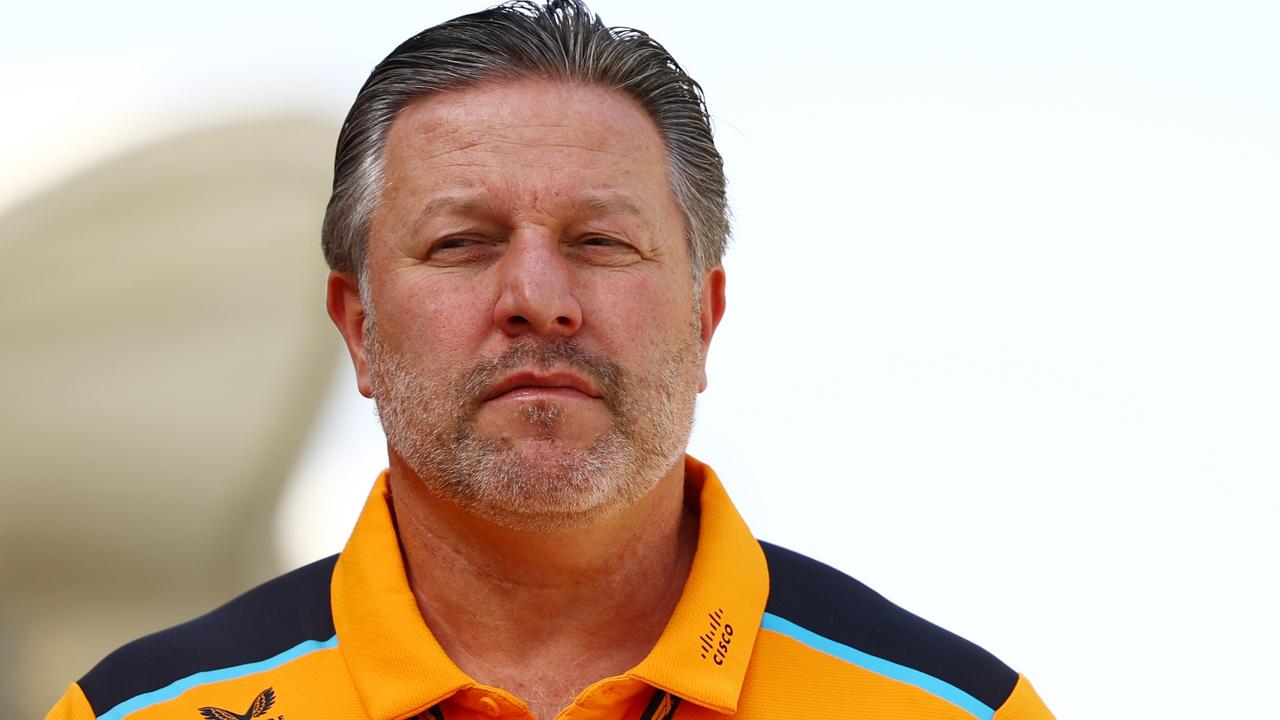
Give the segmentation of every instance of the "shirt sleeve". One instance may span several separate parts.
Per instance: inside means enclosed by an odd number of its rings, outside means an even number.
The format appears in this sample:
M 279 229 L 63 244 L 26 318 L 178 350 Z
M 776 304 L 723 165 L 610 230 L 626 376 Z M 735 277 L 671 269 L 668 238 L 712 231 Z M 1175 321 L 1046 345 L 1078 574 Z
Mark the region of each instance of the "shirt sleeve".
M 94 720 L 95 715 L 87 699 L 78 684 L 72 683 L 62 697 L 45 716 L 45 720 Z
M 996 711 L 993 720 L 1055 720 L 1053 715 L 1024 676 L 1019 675 L 1016 685 L 1007 700 Z

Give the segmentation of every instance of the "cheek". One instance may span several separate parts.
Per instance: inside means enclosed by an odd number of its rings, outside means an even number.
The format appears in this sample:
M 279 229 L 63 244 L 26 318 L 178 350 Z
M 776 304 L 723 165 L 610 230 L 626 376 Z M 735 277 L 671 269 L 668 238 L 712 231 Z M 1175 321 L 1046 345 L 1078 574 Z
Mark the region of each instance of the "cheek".
M 618 282 L 602 284 L 593 295 L 589 304 L 593 309 L 589 317 L 592 337 L 600 343 L 605 351 L 622 359 L 629 356 L 650 361 L 666 357 L 678 343 L 685 341 L 690 332 L 693 308 L 692 287 L 670 282 L 651 282 Z
M 398 277 L 399 282 L 389 283 L 386 294 L 376 298 L 379 326 L 393 329 L 403 340 L 406 349 L 421 354 L 439 357 L 456 354 L 484 338 L 492 323 L 492 306 L 485 288 L 480 284 L 456 276 Z

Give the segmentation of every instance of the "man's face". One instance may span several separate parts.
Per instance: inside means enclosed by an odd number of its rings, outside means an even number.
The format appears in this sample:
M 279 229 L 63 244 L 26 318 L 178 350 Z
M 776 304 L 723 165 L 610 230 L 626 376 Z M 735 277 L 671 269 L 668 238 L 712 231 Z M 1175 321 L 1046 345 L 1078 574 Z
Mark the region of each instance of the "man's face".
M 490 520 L 509 526 L 557 526 L 607 514 L 630 504 L 680 464 L 692 421 L 694 397 L 703 385 L 704 353 L 723 308 L 723 271 L 708 272 L 696 297 L 683 217 L 669 188 L 666 152 L 657 128 L 636 102 L 620 93 L 596 87 L 530 80 L 500 82 L 420 100 L 404 110 L 392 125 L 385 154 L 386 191 L 373 218 L 368 249 L 369 316 L 362 335 L 344 327 L 366 394 L 374 394 L 393 454 L 437 493 Z M 354 320 L 334 307 L 335 290 L 352 299 L 351 282 L 330 283 L 330 312 Z

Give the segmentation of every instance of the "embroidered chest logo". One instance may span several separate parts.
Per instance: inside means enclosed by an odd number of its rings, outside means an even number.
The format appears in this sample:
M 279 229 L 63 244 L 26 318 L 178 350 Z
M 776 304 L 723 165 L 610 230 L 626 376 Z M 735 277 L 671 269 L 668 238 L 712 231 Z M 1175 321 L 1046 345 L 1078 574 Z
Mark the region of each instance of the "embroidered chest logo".
M 724 621 L 724 609 L 718 609 L 708 614 L 709 621 L 709 630 L 698 637 L 701 643 L 701 657 L 705 659 L 709 658 L 718 666 L 724 664 L 733 636 L 733 630 L 732 625 Z
M 267 716 L 275 701 L 274 689 L 269 687 L 261 692 L 255 699 L 248 710 L 243 714 L 239 714 L 217 707 L 203 707 L 198 710 L 205 720 L 252 720 L 256 718 Z M 279 715 L 273 720 L 285 720 L 285 715 Z

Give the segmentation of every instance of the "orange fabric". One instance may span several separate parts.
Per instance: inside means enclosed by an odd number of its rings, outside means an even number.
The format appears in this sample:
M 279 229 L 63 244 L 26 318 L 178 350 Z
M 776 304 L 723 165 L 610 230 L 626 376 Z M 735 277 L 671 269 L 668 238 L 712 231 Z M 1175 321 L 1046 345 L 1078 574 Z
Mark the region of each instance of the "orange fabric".
M 406 717 L 423 711 L 474 682 L 449 659 L 421 617 L 407 579 L 390 508 L 386 474 L 378 479 L 335 569 L 331 589 L 334 625 L 339 639 L 339 647 L 368 717 L 378 720 Z
M 1053 720 L 1053 716 L 1025 677 L 1020 676 L 1016 685 L 1008 700 L 996 712 L 993 720 Z
M 851 718 L 873 718 L 885 720 L 974 720 L 974 716 L 961 708 L 911 685 L 899 682 L 817 651 L 785 635 L 765 629 L 757 641 L 752 664 L 746 679 L 742 702 L 743 712 L 733 717 L 778 719 Z M 1052 715 L 1023 678 L 1019 678 L 1014 693 L 996 714 L 993 720 L 1054 720 Z M 693 720 L 701 715 L 680 715 L 680 720 Z
M 763 553 L 733 506 L 713 471 L 690 458 L 685 466 L 690 490 L 700 498 L 700 525 L 698 545 L 688 581 L 663 634 L 650 654 L 625 676 L 603 679 L 586 689 L 561 717 L 577 720 L 607 720 L 638 716 L 656 687 L 721 713 L 734 712 L 767 598 L 768 576 Z M 528 712 L 523 703 L 505 691 L 477 684 L 452 663 L 423 621 L 409 586 L 393 524 L 385 476 L 380 478 L 335 569 L 332 589 L 335 626 L 341 649 L 367 714 L 376 720 L 413 716 L 448 698 L 443 708 L 448 720 L 478 720 L 491 717 L 495 705 L 503 716 Z M 731 648 L 716 665 L 714 654 L 704 654 L 702 640 L 714 623 L 735 627 Z
M 336 649 L 329 648 L 311 653 L 272 670 L 248 675 L 231 680 L 196 686 L 174 700 L 150 706 L 129 715 L 127 720 L 172 720 L 177 717 L 201 720 L 200 708 L 207 707 L 219 708 L 244 717 L 258 695 L 269 687 L 274 691 L 275 700 L 269 711 L 256 720 L 274 720 L 281 715 L 297 718 L 331 717 L 335 707 L 351 706 L 357 700 L 351 684 L 346 680 L 341 658 Z
M 60 699 L 47 714 L 45 720 L 91 720 L 95 717 L 88 702 L 77 684 L 72 684 Z
M 973 720 L 974 716 L 925 690 L 881 675 L 822 652 L 784 634 L 760 628 L 769 589 L 768 571 L 763 553 L 710 468 L 690 458 L 686 462 L 686 479 L 701 504 L 698 546 L 687 583 L 663 634 L 649 655 L 624 676 L 602 679 L 586 689 L 558 716 L 560 720 L 637 720 L 658 687 L 681 699 L 673 720 L 874 718 L 890 720 Z M 438 704 L 447 720 L 528 719 L 525 703 L 507 692 L 475 683 L 448 658 L 420 615 L 408 582 L 391 513 L 385 474 L 376 483 L 331 579 L 331 600 L 338 645 L 315 650 L 272 669 L 195 686 L 173 698 L 135 711 L 120 720 L 200 720 L 205 706 L 243 717 L 268 687 L 274 693 L 272 706 L 261 720 L 348 720 L 407 720 Z M 1019 678 L 1014 691 L 991 720 L 1052 720 L 1051 715 L 1025 679 Z M 78 686 L 73 684 L 45 720 L 93 720 L 93 713 Z
M 728 713 L 735 711 L 768 595 L 768 572 L 763 553 L 728 497 L 714 471 L 691 458 L 685 463 L 690 492 L 697 488 L 701 511 L 698 547 L 683 593 L 660 639 L 648 656 L 627 675 L 719 712 Z M 717 665 L 717 653 L 704 650 L 702 638 L 709 637 L 718 645 L 725 625 L 733 629 L 730 644 Z
M 829 718 L 838 710 L 841 717 L 947 720 L 974 720 L 973 716 L 960 708 L 911 685 L 898 682 L 817 651 L 785 635 L 765 629 L 757 642 L 757 650 L 748 681 L 744 703 L 765 710 L 760 717 Z

